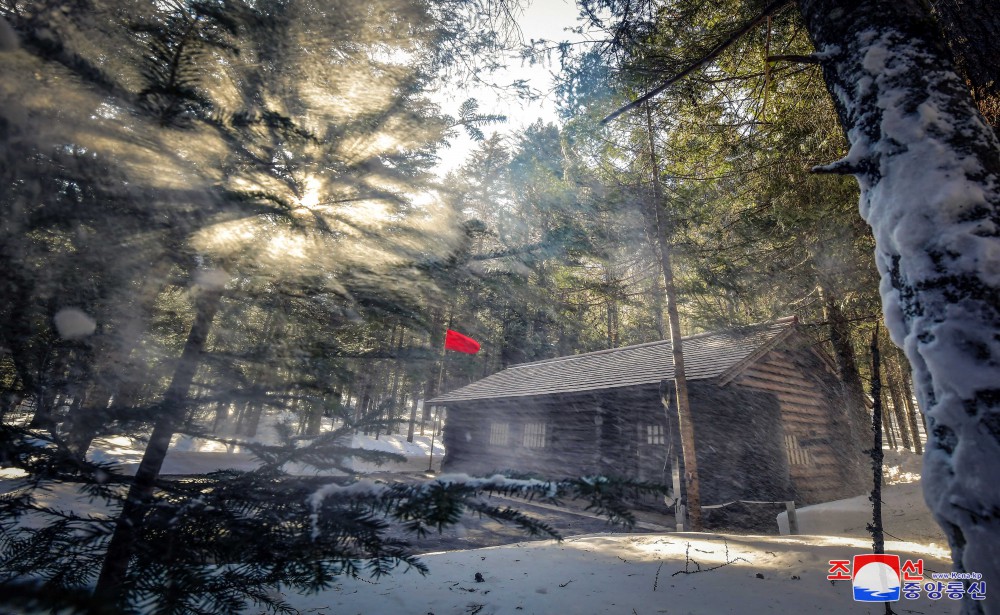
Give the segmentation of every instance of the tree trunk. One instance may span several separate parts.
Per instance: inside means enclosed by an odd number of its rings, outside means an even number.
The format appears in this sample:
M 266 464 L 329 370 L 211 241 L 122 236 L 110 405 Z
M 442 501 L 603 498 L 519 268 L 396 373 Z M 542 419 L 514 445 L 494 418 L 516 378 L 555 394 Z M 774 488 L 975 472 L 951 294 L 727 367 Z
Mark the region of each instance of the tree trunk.
M 1000 80 L 997 69 L 1000 64 L 1000 4 L 994 0 L 930 0 L 955 59 L 959 72 L 966 80 L 979 110 L 994 130 L 1000 129 Z
M 885 316 L 893 341 L 904 349 L 913 370 L 917 398 L 930 427 L 922 476 L 925 498 L 950 542 L 956 572 L 978 572 L 988 579 L 1000 579 L 1000 490 L 983 488 L 983 473 L 993 471 L 1000 456 L 1000 280 L 1000 235 L 1000 141 L 976 109 L 966 85 L 957 75 L 941 36 L 922 0 L 800 0 L 799 4 L 851 147 L 847 158 L 820 170 L 856 175 L 861 187 L 860 211 L 873 229 Z M 965 613 L 999 612 L 1000 606 L 965 598 Z
M 610 349 L 618 346 L 618 304 L 617 299 L 614 294 L 614 290 L 616 281 L 612 266 L 610 263 L 604 265 L 605 280 L 607 343 L 607 347 Z
M 872 360 L 872 379 L 871 394 L 874 403 L 872 425 L 873 444 L 870 454 L 873 480 L 873 484 L 869 499 L 872 503 L 873 521 L 869 527 L 873 541 L 873 552 L 877 554 L 884 554 L 884 538 L 881 509 L 882 503 L 882 491 L 881 487 L 884 456 L 882 444 L 882 425 L 881 418 L 884 414 L 882 400 L 884 396 L 882 390 L 879 365 L 881 365 L 878 340 L 879 336 L 877 328 L 873 334 L 870 348 Z M 888 613 L 892 612 L 887 602 L 886 609 Z
M 419 383 L 414 383 L 411 393 L 411 408 L 407 434 L 407 442 L 413 443 L 415 426 L 417 419 L 418 407 Z
M 399 405 L 397 401 L 397 396 L 399 392 L 399 388 L 400 378 L 403 371 L 403 363 L 400 357 L 404 346 L 405 328 L 401 326 L 400 336 L 396 348 L 396 357 L 393 372 L 393 377 L 389 397 L 389 407 L 387 411 L 389 420 L 390 421 L 387 425 L 387 434 L 392 435 L 398 430 L 399 426 L 396 422 L 396 415 Z
M 653 295 L 652 306 L 653 314 L 657 335 L 657 340 L 665 339 L 667 334 L 665 324 L 663 318 L 663 294 L 660 285 L 660 276 L 654 276 L 652 291 Z
M 95 595 L 110 606 L 118 604 L 118 591 L 126 581 L 129 559 L 139 549 L 144 518 L 151 502 L 155 483 L 177 427 L 184 419 L 186 412 L 186 400 L 205 345 L 212 322 L 221 302 L 221 289 L 204 289 L 196 302 L 196 315 L 170 385 L 164 394 L 162 408 L 127 496 L 108 547 L 95 591 Z
M 228 419 L 230 414 L 231 402 L 227 401 L 219 401 L 216 405 L 216 410 L 214 416 L 212 427 L 212 434 L 218 434 L 220 428 Z
M 902 442 L 902 446 L 908 450 L 912 448 L 911 438 L 909 432 L 909 425 L 905 418 L 905 411 L 895 378 L 888 360 L 883 360 L 883 369 L 884 375 L 883 379 L 888 390 L 892 406 L 893 415 L 899 432 L 900 438 Z
M 895 451 L 897 448 L 897 443 L 895 438 L 892 420 L 887 409 L 888 405 L 886 402 L 886 392 L 881 386 L 881 396 L 876 405 L 880 410 L 882 417 L 881 422 L 888 445 Z M 880 373 L 877 377 L 881 378 Z
M 55 395 L 52 381 L 53 377 L 59 378 L 64 368 L 62 358 L 56 355 L 51 347 L 43 351 L 43 357 L 39 364 L 38 376 L 34 381 L 34 395 L 35 409 L 29 425 L 30 428 L 42 429 L 54 432 L 56 428 L 55 403 Z
M 684 462 L 688 520 L 692 531 L 702 531 L 702 519 L 694 427 L 689 404 L 676 293 L 671 262 L 671 249 L 667 224 L 663 217 L 663 201 L 654 142 L 651 111 L 646 104 L 647 128 L 654 200 L 649 208 L 658 243 L 665 292 L 675 377 L 679 428 Z
M 132 398 L 149 378 L 149 365 L 134 356 L 147 325 L 156 300 L 168 285 L 168 276 L 175 265 L 174 260 L 160 256 L 151 268 L 142 272 L 142 276 L 134 281 L 139 290 L 130 296 L 131 302 L 123 301 L 122 313 L 118 315 L 116 328 L 110 341 L 101 348 L 93 381 L 94 402 L 82 406 L 69 414 L 67 421 L 67 441 L 73 451 L 81 457 L 85 455 L 99 429 L 113 419 L 117 408 L 127 407 L 126 390 L 132 391 Z M 114 409 L 108 407 L 113 395 L 115 399 Z
M 322 428 L 322 420 L 324 416 L 325 407 L 322 399 L 313 398 L 307 402 L 308 412 L 308 418 L 306 422 L 305 429 L 305 434 L 311 436 L 320 435 Z
M 920 411 L 915 407 L 912 396 L 912 391 L 909 384 L 909 366 L 904 356 L 897 351 L 898 360 L 897 365 L 897 374 L 899 379 L 901 394 L 906 412 L 913 436 L 916 454 L 923 454 L 923 449 L 919 427 L 917 421 L 917 413 Z
M 855 351 L 851 336 L 850 325 L 839 306 L 837 298 L 826 285 L 821 284 L 819 288 L 823 303 L 824 317 L 829 327 L 830 337 L 839 376 L 844 383 L 847 390 L 850 407 L 849 412 L 853 432 L 857 434 L 860 449 L 866 449 L 870 443 L 866 435 L 871 429 L 865 426 L 870 425 L 862 381 L 855 357 Z
M 245 422 L 243 428 L 242 434 L 249 438 L 256 437 L 264 407 L 262 395 L 255 401 L 251 402 L 245 415 Z
M 364 414 L 364 410 L 363 405 L 366 399 L 369 383 L 371 377 L 367 369 L 361 370 L 360 377 L 355 371 L 355 380 L 351 383 L 355 390 L 355 402 L 353 411 L 351 415 L 353 423 L 356 425 L 361 421 L 361 418 Z
M 835 361 L 839 377 L 844 384 L 847 406 L 845 414 L 851 436 L 852 449 L 845 452 L 847 461 L 855 470 L 849 473 L 850 484 L 859 490 L 863 488 L 862 480 L 865 475 L 863 451 L 867 450 L 870 444 L 869 437 L 871 421 L 869 416 L 863 384 L 856 360 L 855 350 L 851 335 L 850 324 L 841 309 L 837 297 L 831 290 L 829 285 L 820 280 L 819 291 L 823 303 L 824 319 L 828 323 Z

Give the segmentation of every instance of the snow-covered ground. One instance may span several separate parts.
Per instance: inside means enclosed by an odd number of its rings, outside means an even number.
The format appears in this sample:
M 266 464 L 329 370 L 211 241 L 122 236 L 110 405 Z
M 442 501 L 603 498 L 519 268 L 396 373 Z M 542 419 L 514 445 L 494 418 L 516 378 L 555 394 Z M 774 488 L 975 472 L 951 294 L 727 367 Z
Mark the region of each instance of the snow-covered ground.
M 940 528 L 936 523 L 924 501 L 920 481 L 921 457 L 906 451 L 896 451 L 886 447 L 885 451 L 882 519 L 886 538 L 920 543 L 945 548 L 947 542 Z M 796 512 L 799 530 L 799 534 L 809 535 L 868 537 L 867 526 L 872 520 L 872 506 L 866 494 L 857 497 L 800 508 Z M 787 513 L 780 513 L 777 520 L 781 534 L 788 534 Z
M 324 592 L 309 596 L 287 596 L 290 602 L 305 613 L 353 615 L 550 614 L 695 614 L 884 613 L 882 604 L 854 602 L 850 581 L 827 581 L 828 561 L 871 552 L 870 542 L 863 539 L 809 536 L 783 537 L 726 536 L 689 533 L 578 536 L 563 541 L 527 542 L 499 547 L 432 554 L 422 558 L 431 570 L 425 578 L 413 571 L 368 582 L 345 579 Z M 945 551 L 911 543 L 888 542 L 886 551 L 908 557 L 925 559 L 925 573 L 950 569 Z M 896 613 L 957 613 L 959 604 L 946 598 L 937 601 L 924 598 L 899 602 Z M 695 574 L 674 574 L 680 571 L 717 566 L 728 561 L 734 563 Z M 480 573 L 484 580 L 477 583 L 475 573 Z
M 801 536 L 741 536 L 687 533 L 576 536 L 563 541 L 524 542 L 505 546 L 423 555 L 431 573 L 425 578 L 412 571 L 370 581 L 345 579 L 320 594 L 288 597 L 292 604 L 306 613 L 370 614 L 546 614 L 551 613 L 644 615 L 654 613 L 686 614 L 861 613 L 884 614 L 883 604 L 854 602 L 850 581 L 827 581 L 828 561 L 871 552 L 871 542 L 865 528 L 872 512 L 866 496 L 798 509 Z M 951 570 L 946 543 L 921 498 L 919 479 L 920 458 L 914 454 L 886 450 L 885 528 L 892 535 L 907 539 L 903 542 L 887 536 L 886 552 L 908 559 L 924 559 L 925 575 Z M 896 613 L 958 613 L 959 603 L 946 597 L 932 601 L 923 592 L 918 600 L 904 599 L 895 605 Z M 720 568 L 689 574 L 679 572 L 710 568 L 722 564 Z M 475 574 L 480 573 L 484 580 L 477 583 Z
M 383 472 L 426 472 L 429 468 L 439 473 L 445 450 L 439 437 L 435 438 L 433 445 L 433 456 L 431 460 L 431 441 L 429 435 L 423 436 L 414 435 L 413 443 L 407 442 L 405 435 L 381 435 L 376 441 L 375 437 L 358 434 L 353 437 L 351 444 L 352 448 L 360 448 L 395 453 L 406 457 L 406 461 L 387 463 L 378 466 L 372 463 L 352 459 L 350 465 L 354 471 L 360 473 Z
M 380 579 L 343 579 L 319 594 L 285 596 L 302 613 L 358 615 L 405 614 L 607 614 L 642 615 L 657 613 L 683 614 L 884 613 L 882 604 L 854 602 L 850 581 L 828 581 L 829 561 L 871 552 L 871 542 L 865 530 L 871 511 L 866 496 L 798 509 L 799 536 L 743 536 L 701 533 L 597 534 L 570 537 L 563 541 L 527 541 L 495 547 L 434 553 L 421 556 L 431 571 L 426 577 L 404 570 Z M 885 504 L 886 551 L 906 559 L 924 559 L 924 575 L 951 570 L 946 544 L 920 497 L 920 459 L 916 455 L 887 450 Z M 204 441 L 180 439 L 173 444 L 164 472 L 187 474 L 227 467 L 251 467 L 249 453 L 227 452 L 224 446 Z M 430 445 L 428 436 L 406 444 L 404 436 L 382 436 L 378 439 L 356 436 L 353 446 L 402 453 L 409 459 L 393 471 L 425 471 Z M 94 456 L 128 466 L 137 463 L 142 450 L 125 439 L 105 439 L 94 448 Z M 933 601 L 923 592 L 918 600 L 903 599 L 893 607 L 897 613 L 958 613 L 959 603 L 946 597 Z M 80 496 L 57 489 L 41 497 L 56 506 L 79 507 Z M 251 608 L 245 613 L 255 615 L 260 610 Z M 435 442 L 435 460 L 441 450 Z
M 231 452 L 220 442 L 183 436 L 175 436 L 167 455 L 161 472 L 166 475 L 189 475 L 202 474 L 222 469 L 250 470 L 259 465 L 252 454 L 237 447 Z M 352 437 L 351 448 L 391 452 L 405 456 L 406 462 L 392 462 L 379 465 L 354 459 L 348 460 L 347 465 L 359 473 L 388 472 L 425 472 L 429 468 L 431 443 L 429 435 L 421 436 L 415 435 L 412 443 L 406 441 L 406 435 L 381 435 L 377 438 L 358 434 Z M 123 472 L 131 474 L 135 472 L 143 454 L 143 444 L 122 436 L 97 439 L 89 453 L 92 460 L 115 463 Z M 433 469 L 439 472 L 444 451 L 439 438 L 434 439 Z M 313 469 L 291 465 L 284 470 L 292 474 L 313 474 Z

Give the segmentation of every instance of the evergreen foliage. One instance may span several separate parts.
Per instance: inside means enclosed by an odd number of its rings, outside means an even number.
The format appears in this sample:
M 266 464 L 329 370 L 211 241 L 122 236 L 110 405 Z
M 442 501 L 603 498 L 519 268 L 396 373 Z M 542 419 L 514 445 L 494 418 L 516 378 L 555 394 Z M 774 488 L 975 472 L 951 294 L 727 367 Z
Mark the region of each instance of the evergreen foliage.
M 290 473 L 292 465 L 353 474 L 347 457 L 378 463 L 390 457 L 345 445 L 350 434 L 434 429 L 427 406 L 419 417 L 419 401 L 517 363 L 666 338 L 651 205 L 668 221 L 685 334 L 762 321 L 794 313 L 835 362 L 865 420 L 863 381 L 874 375 L 863 341 L 880 311 L 872 235 L 856 214 L 857 188 L 848 178 L 818 178 L 806 170 L 844 155 L 847 145 L 816 63 L 799 63 L 813 50 L 797 11 L 780 11 L 726 48 L 733 31 L 772 3 L 738 0 L 656 3 L 604 0 L 582 2 L 589 26 L 607 37 L 586 48 L 560 45 L 563 127 L 538 122 L 508 138 L 489 133 L 505 116 L 483 112 L 472 98 L 450 112 L 426 96 L 447 77 L 488 75 L 511 36 L 492 2 L 379 1 L 364 8 L 309 1 L 176 0 L 153 2 L 40 2 L 0 2 L 0 14 L 16 32 L 16 48 L 4 48 L 0 98 L 0 448 L 0 465 L 27 473 L 0 496 L 0 570 L 4 600 L 27 609 L 76 608 L 81 611 L 234 612 L 248 603 L 287 612 L 281 592 L 325 588 L 335 577 L 385 574 L 401 566 L 423 571 L 410 541 L 473 513 L 518 526 L 531 535 L 552 535 L 552 529 L 487 499 L 491 493 L 531 498 L 581 498 L 613 520 L 632 521 L 622 502 L 631 489 L 655 492 L 657 487 L 596 478 L 547 484 L 522 478 L 368 485 Z M 156 427 L 163 434 L 204 438 L 254 453 L 260 469 L 195 477 L 131 477 L 87 454 L 96 438 L 121 435 L 148 440 Z M 919 447 L 911 382 L 901 354 L 884 352 L 888 436 Z M 92 595 L 126 501 L 138 523 L 114 597 Z M 711 60 L 649 103 L 651 127 L 629 115 L 602 129 L 601 117 L 717 49 Z M 444 146 L 463 131 L 478 144 L 468 163 L 441 181 L 430 172 Z M 483 342 L 483 352 L 460 363 L 442 359 L 442 335 L 451 326 Z M 90 505 L 60 511 L 46 505 L 46 491 L 72 485 Z M 649 143 L 657 150 L 663 199 L 654 203 Z M 280 444 L 258 442 L 257 431 L 280 415 Z
M 468 512 L 514 525 L 533 535 L 555 536 L 551 528 L 487 498 L 492 493 L 524 497 L 581 498 L 615 520 L 632 520 L 619 500 L 627 489 L 657 491 L 657 487 L 596 480 L 555 483 L 501 480 L 377 485 L 289 474 L 291 467 L 352 475 L 349 457 L 380 464 L 393 455 L 350 448 L 350 434 L 398 428 L 401 400 L 436 380 L 434 336 L 444 329 L 437 299 L 473 270 L 467 243 L 485 235 L 485 227 L 455 224 L 447 207 L 416 204 L 416 195 L 438 189 L 428 171 L 445 139 L 461 126 L 475 138 L 501 119 L 466 101 L 451 118 L 427 100 L 425 91 L 436 71 L 475 64 L 499 33 L 469 28 L 466 17 L 485 7 L 390 2 L 378 8 L 392 19 L 376 20 L 317 4 L 178 1 L 138 7 L 125 2 L 63 8 L 2 6 L 24 47 L 5 52 L 2 123 L 4 134 L 3 244 L 1 463 L 15 477 L 5 481 L 0 529 L 0 579 L 5 603 L 15 608 L 118 612 L 233 613 L 249 605 L 290 613 L 281 592 L 319 590 L 338 577 L 380 575 L 402 566 L 424 571 L 408 538 L 449 527 Z M 257 471 L 167 478 L 159 474 L 171 437 L 183 434 L 245 449 L 260 461 Z M 585 236 L 553 221 L 536 237 L 527 226 L 511 229 L 509 247 L 517 254 L 530 241 L 537 269 Z M 124 435 L 149 443 L 135 478 L 87 453 L 95 439 Z M 510 305 L 508 361 L 522 358 L 525 321 L 549 318 L 522 298 Z M 268 413 L 295 417 L 278 429 L 280 443 L 265 444 L 253 438 Z M 491 292 L 503 297 L 521 273 L 499 275 Z M 43 99 L 29 85 L 34 73 L 59 95 Z M 65 510 L 49 504 L 49 495 L 79 494 Z M 548 128 L 547 157 L 559 154 L 558 135 Z M 559 174 L 558 164 L 547 169 L 538 186 Z M 60 326 L 66 309 L 79 331 Z M 541 206 L 540 217 L 570 214 Z M 322 60 L 313 53 L 318 41 L 328 48 Z
M 622 502 L 626 496 L 664 492 L 660 486 L 593 477 L 555 482 L 522 479 L 450 477 L 409 483 L 346 482 L 327 478 L 289 475 L 281 469 L 285 463 L 300 462 L 319 468 L 351 470 L 342 463 L 350 455 L 383 462 L 393 454 L 359 450 L 341 444 L 359 425 L 348 425 L 293 446 L 251 447 L 263 463 L 251 472 L 221 471 L 198 477 L 158 479 L 155 497 L 144 503 L 143 521 L 125 578 L 113 605 L 93 600 L 84 589 L 95 582 L 115 521 L 105 513 L 120 506 L 128 480 L 110 465 L 81 460 L 56 441 L 34 438 L 38 433 L 10 426 L 2 426 L 6 455 L 3 465 L 24 470 L 28 476 L 0 499 L 4 521 L 0 531 L 0 556 L 5 602 L 11 606 L 42 606 L 116 612 L 195 613 L 237 612 L 251 604 L 275 612 L 294 612 L 282 598 L 282 592 L 309 592 L 325 589 L 338 577 L 377 577 L 401 567 L 427 573 L 407 536 L 420 537 L 458 523 L 466 513 L 517 526 L 532 536 L 559 537 L 551 527 L 510 507 L 490 502 L 492 494 L 558 503 L 562 499 L 583 499 L 591 509 L 615 522 L 634 523 L 634 517 Z M 75 484 L 93 512 L 57 509 L 44 503 L 47 490 Z

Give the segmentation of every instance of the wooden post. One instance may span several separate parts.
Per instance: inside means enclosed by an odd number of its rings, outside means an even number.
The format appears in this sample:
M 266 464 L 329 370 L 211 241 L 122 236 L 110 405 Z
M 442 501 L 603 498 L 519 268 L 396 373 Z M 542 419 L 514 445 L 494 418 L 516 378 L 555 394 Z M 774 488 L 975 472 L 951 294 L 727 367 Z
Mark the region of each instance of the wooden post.
M 677 531 L 685 531 L 687 522 L 685 506 L 682 502 L 682 488 L 680 467 L 681 461 L 679 456 L 675 453 L 671 461 L 672 484 L 675 500 L 675 526 Z
M 788 524 L 788 531 L 789 535 L 797 535 L 799 531 L 797 520 L 797 516 L 794 501 L 787 501 L 785 502 Z
M 676 413 L 673 403 L 677 399 L 673 381 L 662 381 L 660 389 L 661 402 L 663 406 L 667 425 L 667 430 L 665 442 L 667 448 L 666 455 L 671 467 L 672 488 L 674 499 L 675 527 L 677 531 L 685 531 L 687 523 L 686 508 L 683 503 L 684 488 L 681 479 L 681 469 L 682 461 L 678 454 L 679 434 L 674 428 Z

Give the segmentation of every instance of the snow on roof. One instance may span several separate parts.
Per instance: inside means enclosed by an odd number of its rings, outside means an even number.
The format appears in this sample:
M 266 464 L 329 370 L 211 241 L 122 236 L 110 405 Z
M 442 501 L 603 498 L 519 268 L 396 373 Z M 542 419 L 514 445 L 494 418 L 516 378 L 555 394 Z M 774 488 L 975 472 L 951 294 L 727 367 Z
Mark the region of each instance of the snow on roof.
M 519 397 L 607 389 L 657 383 L 675 378 L 671 342 L 664 340 L 654 342 L 516 365 L 478 381 L 431 399 L 427 403 L 445 405 L 450 402 L 492 398 Z M 792 316 L 741 329 L 706 333 L 682 338 L 686 375 L 689 380 L 714 378 L 755 358 L 789 335 L 794 329 L 796 317 Z

